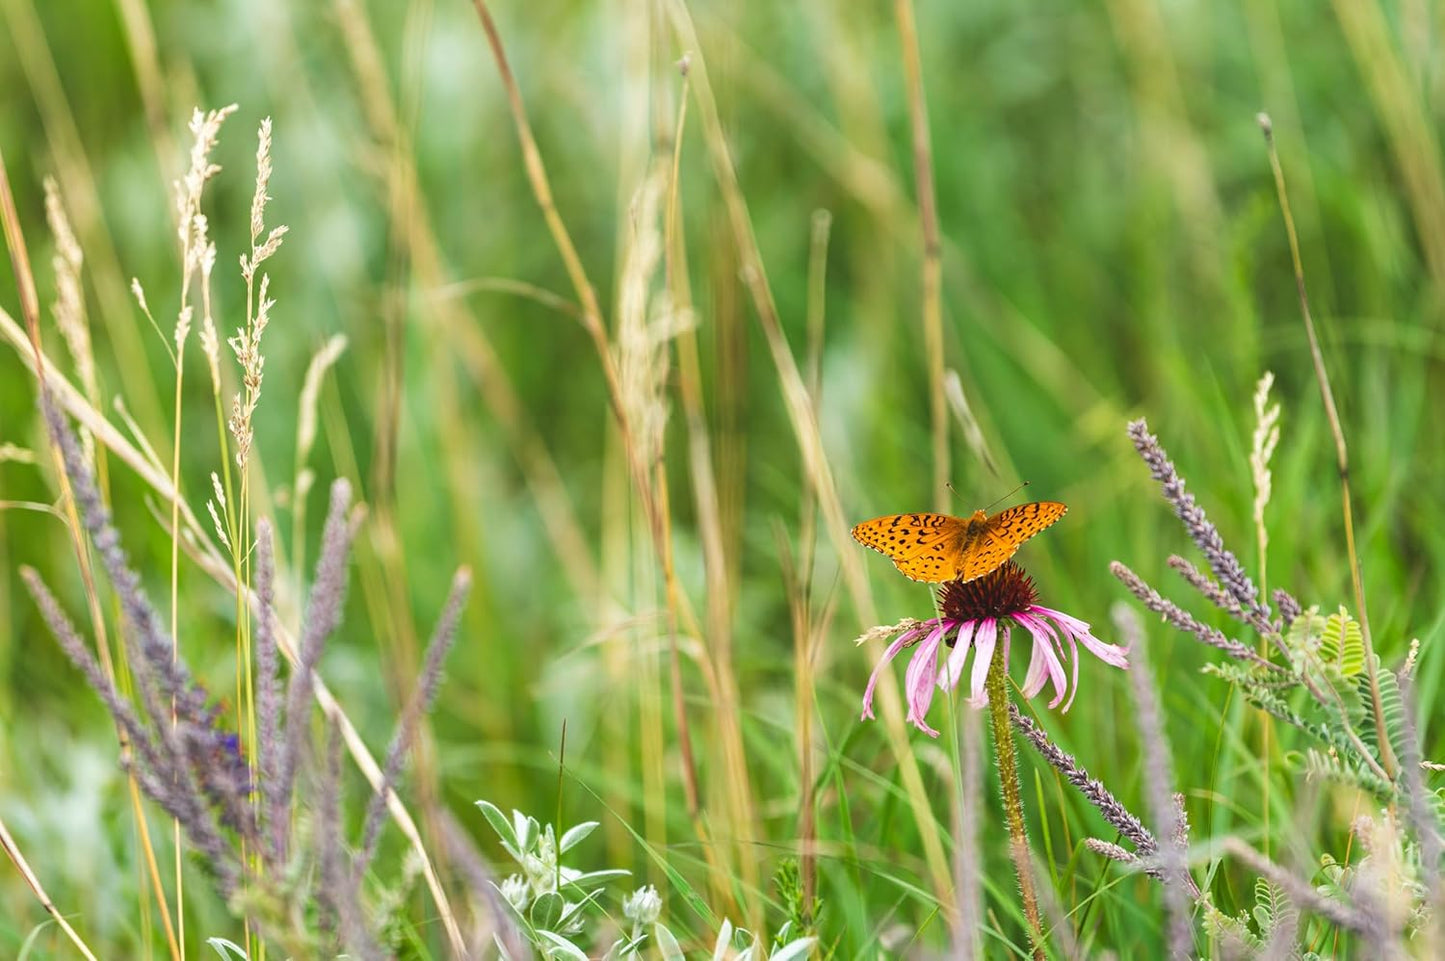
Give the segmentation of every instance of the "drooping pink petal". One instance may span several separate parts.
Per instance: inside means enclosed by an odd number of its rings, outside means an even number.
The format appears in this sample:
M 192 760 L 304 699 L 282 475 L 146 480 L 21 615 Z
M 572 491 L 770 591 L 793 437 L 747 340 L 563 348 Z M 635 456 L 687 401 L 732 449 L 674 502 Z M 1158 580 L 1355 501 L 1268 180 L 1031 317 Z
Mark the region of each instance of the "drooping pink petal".
M 1072 660 L 1073 686 L 1068 701 L 1063 708 L 1063 712 L 1067 713 L 1071 706 L 1078 687 L 1079 659 L 1075 635 L 1067 628 L 1060 627 L 1060 631 L 1068 640 Z
M 864 694 L 863 703 L 862 719 L 873 719 L 872 701 L 877 683 L 885 667 L 911 642 L 924 632 L 924 627 L 919 627 L 905 632 L 897 637 L 888 647 L 879 661 L 871 675 Z
M 997 622 L 991 618 L 985 618 L 979 622 L 974 641 L 975 653 L 968 703 L 977 709 L 988 704 L 985 682 L 997 641 Z
M 1089 624 L 1062 612 L 1035 605 L 1032 611 L 1036 614 L 1049 616 L 1054 619 L 1062 629 L 1073 635 L 1091 653 L 1112 666 L 1127 669 L 1128 665 L 1126 648 L 1099 640 L 1093 635 Z
M 1041 658 L 1041 667 L 1047 670 L 1055 690 L 1055 695 L 1048 705 L 1050 709 L 1056 708 L 1068 691 L 1077 689 L 1077 657 L 1074 658 L 1074 670 L 1072 687 L 1065 679 L 1064 669 L 1060 659 L 1063 655 L 1062 645 L 1058 641 L 1053 627 L 1044 618 L 1028 613 L 1016 613 L 1013 618 L 1029 630 L 1035 641 L 1035 657 Z M 1037 693 L 1043 687 L 1041 682 L 1033 693 Z
M 964 671 L 965 662 L 972 644 L 973 637 L 978 624 L 976 620 L 958 622 L 955 644 L 947 660 L 945 668 L 940 677 L 940 687 L 947 683 L 949 690 L 956 690 Z
M 1072 687 L 1068 700 L 1062 708 L 1065 713 L 1070 709 L 1078 687 L 1079 661 L 1075 629 L 1080 626 L 1087 628 L 1085 623 L 1074 618 L 1062 614 L 1062 619 L 1058 621 L 1057 629 L 1063 640 L 1068 642 L 1068 655 L 1072 661 Z M 1053 629 L 1046 618 L 1041 613 L 1038 619 L 1047 628 Z M 1062 642 L 1060 647 L 1062 655 Z
M 938 650 L 945 632 L 944 624 L 939 624 L 919 645 L 909 665 L 905 680 L 905 692 L 910 706 L 907 719 L 931 737 L 939 737 L 939 732 L 928 725 L 925 718 L 933 698 Z
M 1013 619 L 1028 629 L 1034 640 L 1028 670 L 1020 689 L 1024 698 L 1032 698 L 1040 692 L 1049 678 L 1049 665 L 1046 659 L 1045 650 L 1048 646 L 1048 638 L 1022 615 L 1015 614 Z
M 1079 642 L 1094 655 L 1109 664 L 1122 669 L 1128 669 L 1127 649 L 1121 646 L 1102 641 L 1094 636 L 1090 631 L 1075 634 Z

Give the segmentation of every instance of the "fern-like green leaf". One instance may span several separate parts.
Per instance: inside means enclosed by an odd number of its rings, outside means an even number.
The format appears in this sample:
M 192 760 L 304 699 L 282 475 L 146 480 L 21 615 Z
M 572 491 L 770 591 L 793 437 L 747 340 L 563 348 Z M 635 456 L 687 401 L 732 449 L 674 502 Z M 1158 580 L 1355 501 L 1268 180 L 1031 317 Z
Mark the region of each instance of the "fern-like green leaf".
M 1269 671 L 1257 665 L 1228 661 L 1206 663 L 1201 669 L 1201 673 L 1214 675 L 1233 685 L 1245 685 L 1279 691 L 1291 690 L 1300 686 L 1301 682 L 1298 678 L 1286 672 Z
M 1365 669 L 1365 653 L 1360 625 L 1342 605 L 1338 611 L 1326 617 L 1320 640 L 1320 656 L 1326 663 L 1336 665 L 1344 677 L 1352 677 L 1360 674 Z
M 1397 676 L 1391 671 L 1377 666 L 1376 677 L 1379 685 L 1381 709 L 1384 717 L 1386 735 L 1392 745 L 1398 746 L 1402 743 L 1404 706 L 1399 690 Z M 1379 756 L 1378 730 L 1371 711 L 1358 727 L 1362 740 Z M 1362 702 L 1368 705 L 1372 700 L 1368 674 L 1361 674 L 1356 680 L 1357 691 Z
M 1265 686 L 1244 681 L 1239 683 L 1239 689 L 1249 703 L 1282 721 L 1296 727 L 1312 736 L 1324 745 L 1347 755 L 1357 755 L 1358 751 L 1345 729 L 1343 722 L 1336 715 L 1327 715 L 1322 721 L 1306 718 L 1293 709 L 1277 692 Z
M 1264 948 L 1264 942 L 1250 928 L 1245 915 L 1234 916 L 1226 914 L 1215 907 L 1206 895 L 1202 902 L 1204 929 L 1213 940 L 1241 950 L 1240 957 Z
M 1260 939 L 1266 942 L 1270 939 L 1276 927 L 1296 914 L 1295 908 L 1282 889 L 1264 878 L 1256 878 L 1254 887 L 1255 903 L 1252 913 L 1259 931 Z
M 1255 879 L 1254 891 L 1255 903 L 1252 913 L 1258 930 L 1263 938 L 1267 939 L 1276 922 L 1274 887 L 1267 879 L 1260 877 Z
M 1395 803 L 1398 799 L 1398 793 L 1395 785 L 1366 768 L 1335 754 L 1328 754 L 1309 748 L 1303 756 L 1303 769 L 1308 779 L 1317 779 L 1352 786 L 1371 794 L 1388 803 Z
M 1338 703 L 1333 706 L 1350 727 L 1357 730 L 1368 723 L 1367 718 L 1373 716 L 1366 706 L 1370 697 L 1367 682 L 1362 691 L 1359 681 L 1363 675 L 1351 677 L 1344 675 L 1337 664 L 1326 664 L 1322 673 L 1325 681 L 1329 684 Z
M 1325 621 L 1323 617 L 1319 615 L 1317 607 L 1312 606 L 1293 620 L 1283 639 L 1294 660 L 1298 661 L 1308 654 L 1314 653 L 1318 648 Z

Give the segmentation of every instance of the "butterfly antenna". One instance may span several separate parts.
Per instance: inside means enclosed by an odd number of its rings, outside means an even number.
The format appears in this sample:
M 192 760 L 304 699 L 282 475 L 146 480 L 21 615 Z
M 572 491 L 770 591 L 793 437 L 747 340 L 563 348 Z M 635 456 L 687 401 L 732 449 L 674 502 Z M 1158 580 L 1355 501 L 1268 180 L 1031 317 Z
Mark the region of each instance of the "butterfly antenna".
M 1019 491 L 1028 486 L 1030 482 L 1025 480 L 1016 487 L 1010 491 L 998 498 L 984 509 L 987 510 L 997 504 L 1011 497 Z

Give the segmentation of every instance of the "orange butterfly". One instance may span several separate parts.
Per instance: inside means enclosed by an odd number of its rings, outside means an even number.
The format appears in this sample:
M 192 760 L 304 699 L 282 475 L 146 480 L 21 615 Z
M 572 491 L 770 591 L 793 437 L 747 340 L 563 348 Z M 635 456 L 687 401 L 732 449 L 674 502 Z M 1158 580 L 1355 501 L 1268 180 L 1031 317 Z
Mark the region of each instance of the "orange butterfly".
M 935 513 L 921 513 L 889 515 L 862 522 L 851 529 L 852 536 L 863 545 L 888 556 L 901 573 L 913 580 L 934 583 L 956 580 L 968 581 L 992 572 L 1010 558 L 1024 542 L 1051 525 L 1067 512 L 1066 505 L 1056 502 L 1036 502 L 1011 507 L 989 517 L 982 509 L 967 518 Z

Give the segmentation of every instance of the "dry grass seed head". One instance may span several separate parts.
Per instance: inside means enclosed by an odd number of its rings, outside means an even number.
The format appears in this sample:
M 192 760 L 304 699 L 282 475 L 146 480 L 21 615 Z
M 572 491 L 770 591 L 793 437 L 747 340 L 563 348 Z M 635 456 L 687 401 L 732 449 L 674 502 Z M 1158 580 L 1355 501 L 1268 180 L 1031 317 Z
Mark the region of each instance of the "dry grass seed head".
M 333 335 L 313 356 L 305 374 L 298 404 L 297 462 L 305 463 L 313 446 L 317 433 L 317 412 L 321 385 L 325 374 L 336 362 L 348 344 L 345 335 Z
M 244 392 L 233 399 L 231 416 L 228 426 L 236 442 L 238 463 L 243 469 L 248 462 L 253 440 L 253 416 L 260 399 L 264 360 L 261 350 L 261 340 L 275 302 L 269 295 L 269 276 L 262 273 L 253 313 L 247 317 L 246 322 L 228 342 L 241 368 Z M 257 172 L 251 208 L 250 231 L 250 253 L 239 256 L 241 273 L 247 285 L 249 304 L 257 269 L 278 250 L 288 229 L 284 224 L 273 228 L 261 243 L 256 243 L 265 229 L 264 217 L 272 168 L 271 157 L 271 119 L 267 118 L 260 123 L 256 156 Z
M 189 168 L 183 178 L 174 184 L 175 198 L 178 220 L 177 232 L 182 256 L 182 295 L 174 336 L 178 351 L 182 347 L 190 329 L 193 311 L 188 298 L 191 278 L 199 271 L 207 281 L 216 256 L 215 246 L 209 239 L 208 219 L 201 212 L 201 198 L 206 182 L 220 172 L 221 166 L 210 162 L 210 154 L 216 145 L 222 123 L 238 108 L 235 104 L 203 113 L 196 107 L 189 126 L 193 138 Z
M 44 180 L 46 218 L 55 242 L 55 250 L 52 260 L 56 286 L 56 299 L 53 310 L 57 325 L 73 361 L 79 379 L 89 398 L 94 399 L 96 390 L 94 358 L 81 285 L 81 273 L 84 257 L 67 217 L 57 185 L 53 178 L 47 176 Z
M 666 391 L 669 342 L 693 322 L 687 311 L 678 311 L 666 290 L 654 292 L 653 283 L 662 254 L 660 222 L 661 203 L 667 184 L 666 165 L 656 165 L 636 193 L 630 208 L 630 242 L 625 253 L 619 281 L 617 350 L 620 402 L 636 444 L 640 463 L 650 466 L 661 453 L 668 410 Z

